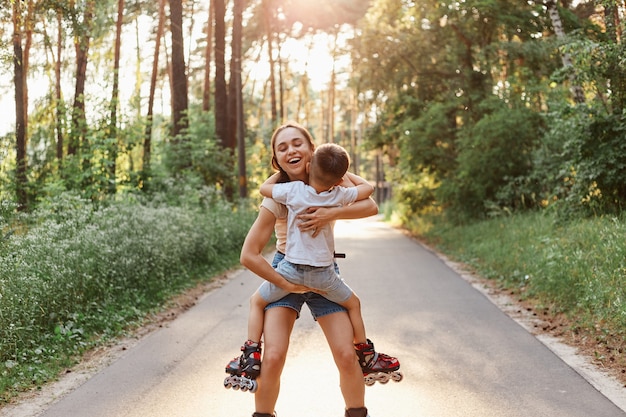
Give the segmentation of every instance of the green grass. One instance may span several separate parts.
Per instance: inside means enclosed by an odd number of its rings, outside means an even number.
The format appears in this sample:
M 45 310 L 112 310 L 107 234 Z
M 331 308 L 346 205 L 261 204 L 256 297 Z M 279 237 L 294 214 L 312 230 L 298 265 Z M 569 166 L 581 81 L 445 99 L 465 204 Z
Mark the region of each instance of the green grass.
M 531 301 L 555 314 L 563 314 L 568 317 L 575 328 L 617 335 L 623 340 L 626 333 L 626 236 L 626 220 L 613 217 L 601 217 L 564 221 L 555 214 L 548 212 L 534 212 L 495 218 L 466 225 L 455 225 L 447 223 L 439 217 L 417 219 L 405 224 L 413 233 L 427 240 L 429 244 L 454 259 L 468 265 L 483 277 L 497 281 L 502 287 L 516 291 L 524 298 Z
M 241 245 L 256 213 L 254 209 L 234 207 L 209 194 L 209 199 L 183 198 L 174 205 L 165 201 L 119 201 L 97 209 L 90 203 L 68 195 L 52 201 L 41 210 L 9 225 L 0 223 L 3 237 L 0 241 L 0 404 L 21 391 L 28 390 L 55 379 L 62 370 L 76 362 L 85 351 L 120 335 L 128 329 L 140 324 L 148 314 L 161 308 L 172 296 L 237 264 Z

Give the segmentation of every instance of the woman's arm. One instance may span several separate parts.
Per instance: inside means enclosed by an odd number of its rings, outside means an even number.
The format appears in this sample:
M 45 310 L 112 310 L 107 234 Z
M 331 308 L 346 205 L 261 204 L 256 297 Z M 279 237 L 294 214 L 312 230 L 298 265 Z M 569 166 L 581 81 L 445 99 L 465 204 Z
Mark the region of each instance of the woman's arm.
M 247 235 L 241 250 L 240 259 L 241 264 L 260 277 L 270 282 L 291 293 L 303 293 L 312 291 L 310 288 L 293 284 L 288 281 L 278 273 L 274 269 L 267 261 L 263 255 L 263 251 L 272 236 L 276 219 L 273 213 L 262 206 L 257 217 Z

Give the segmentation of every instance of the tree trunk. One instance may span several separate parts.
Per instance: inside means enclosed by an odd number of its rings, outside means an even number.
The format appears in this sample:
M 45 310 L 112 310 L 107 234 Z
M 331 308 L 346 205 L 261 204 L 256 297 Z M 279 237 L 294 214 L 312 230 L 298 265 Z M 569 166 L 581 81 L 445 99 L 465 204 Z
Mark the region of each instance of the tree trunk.
M 21 4 L 18 0 L 13 3 L 12 15 L 13 31 L 12 41 L 13 45 L 14 81 L 15 93 L 16 121 L 16 176 L 15 180 L 17 201 L 19 210 L 23 210 L 27 208 L 27 177 L 26 172 L 27 168 L 26 151 L 26 119 L 24 103 L 25 103 L 25 78 L 23 63 L 22 36 L 22 27 Z
M 64 35 L 63 26 L 63 16 L 62 9 L 57 9 L 57 22 L 58 26 L 57 31 L 57 58 L 55 64 L 55 81 L 56 113 L 56 134 L 57 138 L 56 155 L 60 169 L 62 166 L 64 139 L 63 127 L 65 124 L 65 105 L 62 100 L 61 77 L 61 67 Z
M 243 35 L 242 18 L 244 6 L 244 0 L 234 0 L 233 15 L 234 15 L 233 26 L 232 55 L 234 64 L 230 67 L 234 69 L 234 94 L 233 94 L 235 105 L 235 125 L 233 129 L 235 138 L 233 145 L 237 144 L 238 156 L 239 196 L 244 199 L 247 196 L 246 169 L 245 160 L 246 162 L 246 153 L 244 137 L 244 118 L 242 88 L 242 79 L 241 75 L 242 71 L 241 59 L 242 51 L 242 39 Z
M 281 57 L 282 53 L 282 42 L 279 36 L 279 43 L 277 60 L 278 62 L 278 74 L 279 78 L 278 87 L 279 92 L 278 103 L 278 113 L 280 116 L 281 124 L 286 120 L 285 116 L 284 93 L 284 77 L 283 62 Z
M 562 53 L 562 62 L 564 67 L 570 70 L 569 77 L 571 91 L 575 102 L 579 104 L 585 104 L 585 99 L 583 89 L 578 83 L 576 73 L 569 53 Z M 550 0 L 545 3 L 556 35 L 559 40 L 565 37 L 565 33 L 563 29 L 562 23 L 555 0 Z
M 93 15 L 95 4 L 95 0 L 89 0 L 86 5 L 82 29 L 82 33 L 75 36 L 76 60 L 76 79 L 74 99 L 72 111 L 72 130 L 68 147 L 68 155 L 75 155 L 84 140 L 86 131 L 85 110 L 84 96 L 86 77 L 86 73 Z
M 610 80 L 611 96 L 611 104 L 612 112 L 617 115 L 621 115 L 623 110 L 626 106 L 626 74 L 623 73 L 622 67 L 619 62 L 620 57 L 609 57 L 607 78 Z M 617 5 L 613 4 L 607 4 L 610 2 L 605 2 L 604 9 L 604 21 L 608 37 L 613 44 L 619 44 L 620 38 L 617 23 L 619 22 Z
M 225 75 L 225 0 L 214 0 L 215 30 L 215 121 L 215 133 L 223 148 L 228 148 L 228 102 L 227 89 Z
M 212 0 L 209 0 L 209 15 L 207 23 L 207 33 L 205 53 L 205 68 L 203 94 L 203 103 L 202 105 L 203 111 L 208 112 L 211 108 L 211 63 L 212 57 L 213 35 L 214 9 L 214 4 Z
M 32 44 L 32 38 L 34 22 L 34 13 L 35 5 L 33 0 L 29 0 L 27 6 L 27 14 L 24 27 L 25 31 L 25 37 L 24 48 L 22 53 L 23 59 L 23 76 L 25 77 L 23 85 L 24 85 L 24 126 L 25 132 L 28 132 L 29 104 L 28 106 L 29 97 L 28 86 L 26 79 L 29 69 L 30 55 L 30 51 Z
M 110 115 L 109 138 L 110 142 L 109 155 L 108 177 L 109 193 L 115 193 L 116 189 L 116 163 L 118 151 L 117 132 L 117 114 L 119 99 L 119 66 L 121 51 L 121 35 L 123 23 L 124 11 L 124 0 L 118 0 L 118 11 L 116 25 L 116 34 L 114 52 L 113 86 L 110 107 L 111 112 Z
M 165 23 L 165 0 L 159 0 L 159 14 L 155 45 L 152 71 L 148 104 L 148 110 L 143 150 L 143 170 L 142 177 L 144 190 L 148 190 L 148 182 L 151 176 L 151 143 L 153 119 L 153 113 L 154 99 L 156 87 L 159 64 L 160 46 L 163 35 Z
M 273 52 L 274 43 L 273 38 L 273 11 L 271 7 L 271 1 L 267 0 L 263 0 L 263 10 L 266 29 L 268 48 L 268 55 L 270 71 L 269 76 L 271 107 L 271 113 L 272 125 L 277 126 L 277 105 L 276 92 L 275 69 L 275 64 Z
M 188 127 L 187 111 L 188 107 L 188 97 L 186 71 L 184 53 L 184 44 L 182 26 L 182 0 L 169 0 L 170 8 L 171 29 L 172 43 L 172 105 L 173 125 L 172 134 L 175 138 Z

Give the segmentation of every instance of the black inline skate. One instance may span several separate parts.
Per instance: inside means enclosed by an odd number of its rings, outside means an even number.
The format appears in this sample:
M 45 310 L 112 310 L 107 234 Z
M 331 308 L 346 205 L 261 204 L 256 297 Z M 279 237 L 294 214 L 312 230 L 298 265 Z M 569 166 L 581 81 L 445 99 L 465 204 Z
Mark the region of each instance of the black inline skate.
M 397 358 L 381 353 L 375 351 L 373 343 L 368 339 L 366 343 L 355 344 L 355 348 L 364 376 L 365 384 L 370 387 L 377 381 L 385 385 L 390 379 L 395 382 L 399 382 L 403 379 L 403 375 L 399 370 L 400 364 Z
M 226 367 L 225 370 L 229 375 L 224 380 L 224 387 L 236 390 L 240 389 L 244 392 L 249 390 L 252 394 L 257 390 L 258 386 L 256 379 L 259 376 L 261 368 L 261 342 L 254 342 L 248 339 L 241 348 L 243 353 L 239 357 L 235 357 Z

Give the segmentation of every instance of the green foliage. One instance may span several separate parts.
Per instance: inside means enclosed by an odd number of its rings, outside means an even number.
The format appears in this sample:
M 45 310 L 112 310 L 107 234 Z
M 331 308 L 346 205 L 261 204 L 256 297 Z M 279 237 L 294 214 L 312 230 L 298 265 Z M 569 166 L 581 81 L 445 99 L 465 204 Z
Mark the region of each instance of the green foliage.
M 480 214 L 483 210 L 486 202 L 493 202 L 502 207 L 523 207 L 525 202 L 530 203 L 530 196 L 519 195 L 512 186 L 508 193 L 503 192 L 505 186 L 513 185 L 517 179 L 528 174 L 532 168 L 531 153 L 538 135 L 538 116 L 524 107 L 510 107 L 500 100 L 490 100 L 482 103 L 486 114 L 471 128 L 463 130 L 459 142 L 458 168 L 455 177 L 455 193 L 450 195 L 452 207 L 474 214 Z
M 241 245 L 254 216 L 254 211 L 226 203 L 214 190 L 206 189 L 191 190 L 180 187 L 169 195 L 158 193 L 152 199 L 130 198 L 97 207 L 77 194 L 63 194 L 42 202 L 36 212 L 23 219 L 26 231 L 16 229 L 3 235 L 0 248 L 0 385 L 5 400 L 10 391 L 54 378 L 58 370 L 87 348 L 118 334 L 130 325 L 139 322 L 146 313 L 158 307 L 171 295 L 202 280 L 207 280 L 215 273 L 236 264 Z
M 445 178 L 455 169 L 457 156 L 456 139 L 457 124 L 456 119 L 458 107 L 456 102 L 435 103 L 425 104 L 423 111 L 417 113 L 417 117 L 413 119 L 406 119 L 402 125 L 404 131 L 399 140 L 402 157 L 399 164 L 403 170 L 408 172 L 416 170 L 425 169 L 436 174 L 440 178 Z
M 189 127 L 184 133 L 164 144 L 163 153 L 163 164 L 165 177 L 183 177 L 196 182 L 204 186 L 212 186 L 219 184 L 223 187 L 233 182 L 234 174 L 232 170 L 233 165 L 233 156 L 229 151 L 222 148 L 215 136 L 215 123 L 213 114 L 199 111 L 192 109 L 189 115 L 190 120 Z
M 503 217 L 462 225 L 446 223 L 442 217 L 430 217 L 431 226 L 425 230 L 425 236 L 448 255 L 469 265 L 484 277 L 496 280 L 505 287 L 521 293 L 522 297 L 535 299 L 554 312 L 565 314 L 574 320 L 578 326 L 593 328 L 599 323 L 611 334 L 623 334 L 626 323 L 626 289 L 622 284 L 626 271 L 626 241 L 622 238 L 626 232 L 626 221 L 622 218 L 606 216 L 568 222 L 562 222 L 557 213 L 535 212 Z
M 623 203 L 626 199 L 626 119 L 621 115 L 588 112 L 587 124 L 582 126 L 584 134 L 566 144 L 571 148 L 573 159 L 572 163 L 575 172 L 572 196 L 593 213 L 620 213 L 623 208 Z

